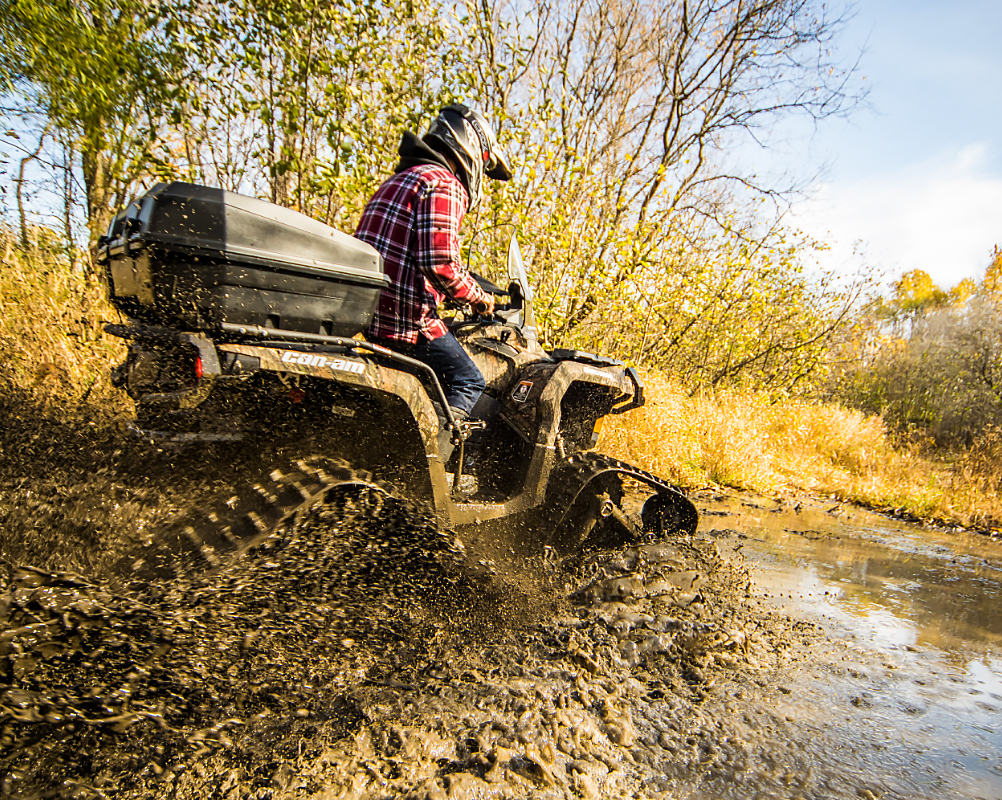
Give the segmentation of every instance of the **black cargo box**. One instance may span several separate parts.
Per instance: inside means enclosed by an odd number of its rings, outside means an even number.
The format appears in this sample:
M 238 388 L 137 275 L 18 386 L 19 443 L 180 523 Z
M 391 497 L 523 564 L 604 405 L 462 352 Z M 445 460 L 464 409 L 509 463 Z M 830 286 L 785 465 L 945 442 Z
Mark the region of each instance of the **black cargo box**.
M 351 337 L 370 324 L 382 289 L 388 284 L 378 252 L 367 244 L 290 209 L 235 193 L 178 182 L 156 186 L 117 215 L 99 246 L 99 260 L 105 264 L 111 302 L 128 317 L 156 325 L 211 331 L 223 323 L 259 325 L 283 330 Z

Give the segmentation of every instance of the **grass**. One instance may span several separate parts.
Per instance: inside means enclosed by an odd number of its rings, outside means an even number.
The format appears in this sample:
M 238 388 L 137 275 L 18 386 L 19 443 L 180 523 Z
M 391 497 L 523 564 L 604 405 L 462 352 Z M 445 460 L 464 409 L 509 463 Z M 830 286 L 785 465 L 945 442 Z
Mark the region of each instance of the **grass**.
M 881 420 L 837 405 L 790 400 L 774 403 L 763 393 L 726 391 L 691 395 L 663 374 L 646 374 L 648 403 L 644 408 L 606 420 L 599 449 L 687 486 L 726 486 L 778 495 L 805 492 L 980 528 L 1002 528 L 1002 431 L 995 431 L 951 463 L 923 457 L 917 449 L 895 447 Z M 102 280 L 73 266 L 50 232 L 33 228 L 31 243 L 24 249 L 11 229 L 0 227 L 0 244 L 4 266 L 0 273 L 0 402 L 8 419 L 39 416 L 54 423 L 115 421 L 131 414 L 131 403 L 108 382 L 110 369 L 124 358 L 124 343 L 103 333 L 103 323 L 119 319 L 107 300 Z M 0 437 L 0 450 L 25 447 L 10 437 Z
M 109 369 L 123 359 L 125 347 L 120 340 L 103 333 L 103 323 L 120 319 L 118 314 L 108 302 L 102 280 L 80 267 L 72 265 L 64 250 L 45 228 L 31 228 L 28 248 L 22 247 L 18 236 L 8 228 L 0 226 L 0 251 L 3 255 L 3 268 L 0 272 L 0 389 L 8 400 L 15 395 L 44 413 L 57 415 L 76 414 L 105 417 L 123 412 L 127 406 L 124 396 L 109 384 Z
M 691 395 L 663 374 L 646 374 L 647 406 L 606 422 L 599 443 L 600 450 L 688 486 L 725 486 L 777 495 L 809 493 L 931 519 L 997 531 L 1002 524 L 1002 434 L 949 463 L 923 456 L 917 448 L 896 447 L 881 419 L 836 404 L 790 400 L 773 403 L 764 393 L 724 391 Z

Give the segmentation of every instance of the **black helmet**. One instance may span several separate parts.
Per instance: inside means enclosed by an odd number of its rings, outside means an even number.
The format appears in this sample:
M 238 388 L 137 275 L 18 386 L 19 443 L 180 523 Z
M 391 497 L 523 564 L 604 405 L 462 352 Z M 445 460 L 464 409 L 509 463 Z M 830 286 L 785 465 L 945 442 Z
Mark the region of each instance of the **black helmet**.
M 466 187 L 469 198 L 469 209 L 473 208 L 482 197 L 482 181 L 484 175 L 497 180 L 507 181 L 513 176 L 505 157 L 498 144 L 493 129 L 482 114 L 459 103 L 443 108 L 423 138 L 428 145 L 439 151 L 445 149 L 455 160 L 459 169 L 459 177 Z

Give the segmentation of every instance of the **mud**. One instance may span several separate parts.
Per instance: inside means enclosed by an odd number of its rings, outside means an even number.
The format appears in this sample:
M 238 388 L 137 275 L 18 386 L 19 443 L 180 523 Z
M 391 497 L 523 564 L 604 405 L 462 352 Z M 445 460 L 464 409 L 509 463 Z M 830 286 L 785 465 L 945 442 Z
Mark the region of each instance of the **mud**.
M 907 763 L 887 760 L 862 737 L 850 745 L 791 705 L 829 670 L 874 671 L 874 657 L 826 635 L 822 625 L 792 616 L 754 592 L 744 558 L 727 542 L 723 516 L 710 515 L 695 536 L 563 559 L 520 538 L 522 531 L 472 531 L 460 538 L 439 528 L 425 512 L 397 498 L 366 490 L 352 491 L 288 524 L 274 539 L 215 572 L 129 586 L 106 575 L 108 566 L 155 527 L 196 509 L 281 452 L 195 459 L 141 450 L 111 427 L 55 426 L 32 439 L 33 453 L 5 459 L 0 497 L 5 592 L 0 600 L 2 677 L 0 709 L 0 796 L 297 798 L 866 797 L 931 796 L 887 777 L 907 773 Z

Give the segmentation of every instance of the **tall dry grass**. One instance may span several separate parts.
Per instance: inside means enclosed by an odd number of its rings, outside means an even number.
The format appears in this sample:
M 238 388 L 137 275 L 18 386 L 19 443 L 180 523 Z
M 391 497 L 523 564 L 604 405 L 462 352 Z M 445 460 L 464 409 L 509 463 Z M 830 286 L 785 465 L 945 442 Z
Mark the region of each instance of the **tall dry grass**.
M 691 395 L 663 374 L 645 374 L 648 402 L 643 408 L 605 422 L 598 449 L 690 486 L 721 485 L 773 494 L 812 493 L 971 526 L 1002 527 L 1002 457 L 1002 437 L 951 463 L 929 460 L 913 448 L 895 447 L 881 419 L 834 404 L 789 400 L 774 402 L 763 393 L 727 391 Z
M 687 486 L 722 485 L 775 494 L 808 492 L 984 527 L 1002 527 L 1002 431 L 992 431 L 951 465 L 923 458 L 916 450 L 895 448 L 880 419 L 836 405 L 791 400 L 775 403 L 762 393 L 729 391 L 691 395 L 661 373 L 647 373 L 647 406 L 606 422 L 598 448 Z M 0 226 L 3 267 L 0 271 L 0 405 L 7 423 L 22 416 L 42 415 L 56 421 L 110 419 L 132 413 L 126 396 L 109 385 L 109 370 L 124 357 L 124 343 L 103 333 L 103 324 L 119 317 L 107 301 L 103 282 L 72 264 L 52 232 L 37 227 L 26 249 L 10 229 Z
M 4 254 L 0 275 L 0 388 L 6 401 L 15 396 L 45 413 L 113 414 L 125 408 L 122 393 L 110 387 L 109 368 L 123 359 L 124 347 L 120 341 L 103 333 L 103 324 L 120 318 L 107 301 L 103 282 L 71 262 L 62 244 L 46 228 L 32 228 L 27 246 L 23 246 L 17 233 L 0 225 L 0 253 Z

